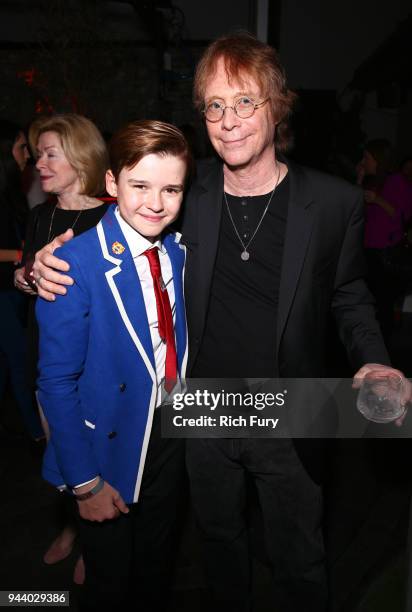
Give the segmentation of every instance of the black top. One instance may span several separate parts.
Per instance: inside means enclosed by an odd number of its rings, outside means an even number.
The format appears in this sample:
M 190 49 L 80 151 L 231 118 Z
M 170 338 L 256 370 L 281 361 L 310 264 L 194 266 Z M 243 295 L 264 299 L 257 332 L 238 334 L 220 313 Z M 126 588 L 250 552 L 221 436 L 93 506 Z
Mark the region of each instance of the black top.
M 68 210 L 57 208 L 55 202 L 50 202 L 34 207 L 29 215 L 25 246 L 23 256 L 23 262 L 25 262 L 52 239 L 72 227 L 75 237 L 97 225 L 105 213 L 109 205 L 104 203 L 100 206 L 83 210 L 79 216 L 79 210 Z M 34 386 L 37 376 L 38 344 L 38 328 L 35 316 L 35 307 L 36 297 L 32 297 L 29 306 L 28 331 L 29 340 L 28 365 L 30 383 Z
M 30 213 L 28 220 L 25 245 L 23 257 L 23 262 L 32 254 L 34 254 L 54 238 L 68 229 L 72 227 L 75 237 L 93 227 L 100 221 L 108 208 L 108 204 L 103 204 L 94 208 L 89 208 L 81 211 L 77 210 L 67 210 L 59 208 L 55 208 L 56 202 L 48 202 L 34 207 Z
M 219 241 L 205 329 L 198 356 L 191 375 L 200 378 L 235 378 L 274 377 L 276 370 L 276 328 L 280 278 L 283 246 L 286 227 L 289 193 L 289 180 L 287 175 L 277 188 L 261 225 L 247 250 L 251 256 L 247 262 L 240 259 L 243 248 L 236 234 L 223 197 Z M 227 194 L 228 205 L 235 225 L 246 246 L 259 222 L 270 197 L 269 193 L 261 196 L 237 197 Z M 255 342 L 257 338 L 265 339 L 265 342 Z

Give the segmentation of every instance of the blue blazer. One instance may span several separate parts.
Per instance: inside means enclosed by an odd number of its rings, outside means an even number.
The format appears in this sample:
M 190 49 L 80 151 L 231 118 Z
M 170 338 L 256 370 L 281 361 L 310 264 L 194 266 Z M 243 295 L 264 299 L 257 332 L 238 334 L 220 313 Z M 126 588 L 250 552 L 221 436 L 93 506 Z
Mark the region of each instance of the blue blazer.
M 51 437 L 44 457 L 43 472 L 45 479 L 57 486 L 71 486 L 90 480 L 98 473 L 119 491 L 126 503 L 136 502 L 138 498 L 156 401 L 156 382 L 154 354 L 140 281 L 128 246 L 114 213 L 114 204 L 96 227 L 82 234 L 58 250 L 57 255 L 68 262 L 74 282 L 65 296 L 57 296 L 55 302 L 37 301 L 36 310 L 40 330 L 39 399 L 50 427 Z M 185 263 L 185 247 L 179 244 L 179 235 L 170 233 L 162 239 L 172 264 L 176 308 L 175 331 L 179 374 L 184 379 L 187 363 L 187 335 L 183 291 L 183 278 Z M 117 242 L 126 247 L 122 255 L 114 255 L 112 245 Z

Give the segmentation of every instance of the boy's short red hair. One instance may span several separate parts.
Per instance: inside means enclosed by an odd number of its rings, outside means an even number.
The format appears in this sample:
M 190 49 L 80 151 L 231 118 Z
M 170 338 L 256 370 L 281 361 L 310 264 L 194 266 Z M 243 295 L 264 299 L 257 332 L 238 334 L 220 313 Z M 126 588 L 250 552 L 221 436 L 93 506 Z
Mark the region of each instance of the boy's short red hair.
M 164 122 L 153 120 L 139 120 L 128 124 L 115 133 L 111 140 L 109 147 L 110 165 L 112 172 L 117 182 L 120 173 L 123 168 L 133 168 L 145 155 L 154 154 L 165 156 L 170 155 L 181 158 L 186 164 L 186 180 L 192 171 L 193 167 L 193 160 L 190 148 L 183 134 L 177 127 Z

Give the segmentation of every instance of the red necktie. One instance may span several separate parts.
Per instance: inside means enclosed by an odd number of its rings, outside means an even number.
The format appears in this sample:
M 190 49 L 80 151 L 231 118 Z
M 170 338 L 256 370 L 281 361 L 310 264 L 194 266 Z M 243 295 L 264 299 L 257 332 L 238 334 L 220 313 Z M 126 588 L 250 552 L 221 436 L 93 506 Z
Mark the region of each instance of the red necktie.
M 161 276 L 161 270 L 158 252 L 158 248 L 154 247 L 144 252 L 148 260 L 153 281 L 156 300 L 158 323 L 158 329 L 161 339 L 166 342 L 165 382 L 165 388 L 167 392 L 170 392 L 176 384 L 177 374 L 177 360 L 173 319 L 168 293 Z

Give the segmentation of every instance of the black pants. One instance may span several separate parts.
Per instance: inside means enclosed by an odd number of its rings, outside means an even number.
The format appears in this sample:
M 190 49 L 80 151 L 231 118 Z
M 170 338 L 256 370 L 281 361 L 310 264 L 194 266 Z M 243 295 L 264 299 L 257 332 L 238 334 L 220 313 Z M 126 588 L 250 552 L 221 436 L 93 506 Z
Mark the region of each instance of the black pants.
M 173 577 L 179 534 L 179 528 L 185 497 L 184 440 L 162 439 L 160 433 L 160 415 L 156 410 L 144 471 L 140 495 L 138 503 L 129 505 L 130 511 L 127 515 L 121 514 L 119 518 L 100 523 L 79 519 L 79 530 L 86 571 L 86 578 L 81 595 L 80 610 L 86 611 L 109 609 L 126 611 L 130 609 L 142 612 L 163 612 L 167 609 Z
M 187 463 L 193 504 L 203 540 L 206 571 L 215 611 L 249 612 L 252 608 L 251 593 L 251 562 L 246 517 L 246 471 L 252 477 L 256 488 L 263 521 L 265 548 L 272 567 L 275 591 L 273 609 L 282 612 L 323 612 L 326 608 L 327 592 L 323 540 L 321 529 L 322 502 L 320 489 L 307 474 L 289 439 L 193 439 L 187 441 Z

